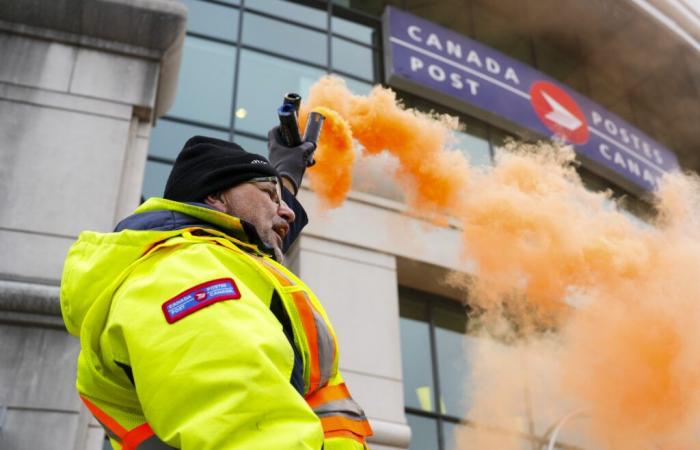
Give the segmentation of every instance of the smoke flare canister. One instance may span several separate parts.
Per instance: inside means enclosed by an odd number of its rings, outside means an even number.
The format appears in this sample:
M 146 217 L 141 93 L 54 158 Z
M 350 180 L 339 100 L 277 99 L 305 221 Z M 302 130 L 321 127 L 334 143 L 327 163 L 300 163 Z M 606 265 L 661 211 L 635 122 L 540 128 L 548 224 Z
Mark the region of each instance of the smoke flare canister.
M 321 113 L 315 112 L 309 113 L 303 139 L 304 142 L 312 142 L 316 147 L 320 134 L 321 130 L 325 117 Z
M 291 104 L 294 108 L 295 111 L 298 115 L 299 108 L 300 110 L 301 97 L 299 94 L 290 92 L 290 93 L 285 94 L 284 101 L 283 99 L 283 104 Z
M 302 142 L 299 130 L 296 111 L 292 103 L 284 103 L 278 110 L 278 114 L 280 125 L 279 129 L 281 137 L 287 147 L 295 147 L 301 144 Z

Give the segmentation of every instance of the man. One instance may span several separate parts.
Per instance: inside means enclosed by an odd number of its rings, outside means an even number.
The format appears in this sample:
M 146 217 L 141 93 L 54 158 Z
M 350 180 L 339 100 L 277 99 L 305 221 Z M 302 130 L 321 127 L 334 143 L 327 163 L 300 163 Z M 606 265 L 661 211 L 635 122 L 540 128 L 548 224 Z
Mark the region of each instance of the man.
M 372 431 L 361 408 L 352 400 L 338 370 L 338 355 L 335 336 L 324 310 L 308 286 L 277 262 L 307 221 L 302 207 L 281 183 L 278 172 L 264 157 L 246 152 L 235 143 L 195 136 L 186 143 L 172 168 L 163 199 L 150 198 L 111 233 L 83 232 L 70 251 L 64 269 L 61 290 L 61 307 L 67 330 L 81 339 L 77 384 L 81 398 L 107 431 L 115 450 L 179 448 L 184 450 L 293 449 L 357 450 L 366 448 L 365 439 Z M 273 131 L 270 136 L 270 156 L 286 183 L 296 193 L 309 158 L 309 144 L 290 149 L 280 146 Z

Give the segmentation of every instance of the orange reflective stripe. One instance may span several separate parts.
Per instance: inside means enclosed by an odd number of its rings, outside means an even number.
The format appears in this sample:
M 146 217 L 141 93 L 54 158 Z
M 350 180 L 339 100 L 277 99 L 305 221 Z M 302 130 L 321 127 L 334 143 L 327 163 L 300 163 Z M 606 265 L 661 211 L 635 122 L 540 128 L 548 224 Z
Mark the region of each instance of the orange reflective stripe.
M 264 258 L 259 259 L 264 265 L 283 286 L 290 286 L 295 284 L 287 276 L 271 264 L 267 262 Z
M 81 399 L 90 411 L 114 439 L 118 441 L 121 445 L 122 450 L 137 450 L 142 443 L 155 435 L 155 434 L 148 423 L 144 423 L 130 430 L 123 427 L 115 420 L 110 416 L 87 399 L 87 398 L 80 396 Z
M 321 385 L 321 372 L 319 356 L 318 335 L 313 307 L 306 293 L 302 291 L 298 291 L 290 293 L 293 300 L 306 336 L 309 353 L 309 384 L 307 392 L 313 392 Z M 265 268 L 284 286 L 294 286 L 295 284 L 287 275 L 262 257 L 260 260 Z
M 324 432 L 329 432 L 343 430 L 352 432 L 360 436 L 368 436 L 372 434 L 372 429 L 367 420 L 356 421 L 340 416 L 320 417 Z
M 81 396 L 80 398 L 95 417 L 114 437 L 121 442 L 128 431 L 118 423 L 111 417 L 104 412 L 86 398 Z
M 315 307 L 306 291 L 301 290 L 294 292 L 280 292 L 281 295 L 286 295 L 291 297 L 305 336 L 308 350 L 308 357 L 305 363 L 305 374 L 306 392 L 313 392 L 329 381 L 333 373 L 335 364 L 336 346 L 335 339 L 325 318 Z M 283 287 L 297 286 L 299 284 L 281 269 L 277 267 L 269 260 L 261 258 L 257 259 L 265 269 L 272 274 Z
M 151 437 L 155 434 L 152 429 L 148 423 L 145 423 L 131 430 L 124 436 L 122 444 L 122 450 L 134 450 L 138 449 L 139 445 Z
M 312 392 L 319 388 L 320 381 L 320 374 L 318 350 L 318 340 L 316 326 L 313 312 L 309 301 L 307 300 L 306 293 L 302 291 L 290 293 L 294 301 L 307 338 L 309 351 L 309 367 L 310 371 L 308 392 Z
M 351 398 L 351 396 L 344 382 L 337 385 L 323 387 L 306 398 L 307 403 L 313 408 L 314 408 L 320 405 L 331 401 L 340 400 Z
M 363 445 L 366 443 L 364 437 L 358 435 L 350 431 L 344 430 L 336 430 L 334 431 L 329 431 L 324 433 L 324 439 L 337 438 L 347 438 L 352 439 Z

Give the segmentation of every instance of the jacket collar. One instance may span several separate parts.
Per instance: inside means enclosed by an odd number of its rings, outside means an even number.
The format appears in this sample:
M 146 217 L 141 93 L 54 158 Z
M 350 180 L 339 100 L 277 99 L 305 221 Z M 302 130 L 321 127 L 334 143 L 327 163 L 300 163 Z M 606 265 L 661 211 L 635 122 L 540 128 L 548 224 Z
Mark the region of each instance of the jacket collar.
M 132 215 L 121 221 L 115 228 L 115 232 L 126 230 L 153 231 L 168 231 L 194 227 L 218 230 L 238 240 L 254 245 L 267 254 L 274 255 L 274 251 L 263 244 L 253 225 L 236 217 L 220 212 L 202 203 L 185 203 L 159 198 L 150 198 L 137 208 Z

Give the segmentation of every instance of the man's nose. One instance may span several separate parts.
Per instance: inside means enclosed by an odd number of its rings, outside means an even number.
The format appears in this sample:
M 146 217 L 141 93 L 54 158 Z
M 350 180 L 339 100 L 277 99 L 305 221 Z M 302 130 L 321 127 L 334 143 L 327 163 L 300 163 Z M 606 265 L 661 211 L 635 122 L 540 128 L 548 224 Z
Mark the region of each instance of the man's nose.
M 291 208 L 283 201 L 281 201 L 278 210 L 278 215 L 283 218 L 286 222 L 291 224 L 295 219 L 295 214 Z

